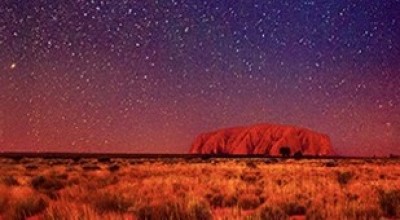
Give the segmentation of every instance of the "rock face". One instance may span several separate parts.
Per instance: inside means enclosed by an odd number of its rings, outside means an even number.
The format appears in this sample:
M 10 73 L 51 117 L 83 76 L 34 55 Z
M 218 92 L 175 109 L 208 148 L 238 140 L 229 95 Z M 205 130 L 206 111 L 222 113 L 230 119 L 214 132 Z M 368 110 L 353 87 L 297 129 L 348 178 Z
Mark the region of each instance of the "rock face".
M 299 154 L 306 155 L 332 155 L 333 151 L 329 136 L 306 129 L 292 126 L 282 125 L 261 124 L 252 126 L 222 129 L 217 131 L 201 134 L 196 138 L 191 147 L 190 153 L 195 154 L 259 154 L 276 156 L 282 154 L 282 152 L 288 153 L 288 147 L 290 150 L 289 155 Z

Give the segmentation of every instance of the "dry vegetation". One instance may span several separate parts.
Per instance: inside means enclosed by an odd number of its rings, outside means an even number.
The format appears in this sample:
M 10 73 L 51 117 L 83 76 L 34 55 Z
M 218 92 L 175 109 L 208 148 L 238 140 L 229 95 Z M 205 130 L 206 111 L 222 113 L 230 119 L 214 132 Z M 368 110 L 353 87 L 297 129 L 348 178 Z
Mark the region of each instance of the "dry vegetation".
M 52 220 L 61 219 L 181 219 L 250 219 L 380 219 L 384 217 L 390 219 L 400 218 L 400 160 L 330 160 L 222 159 L 195 160 L 173 159 L 152 160 L 148 159 L 102 159 L 61 160 L 27 159 L 16 160 L 10 159 L 0 159 L 0 219 L 23 219 L 28 218 Z

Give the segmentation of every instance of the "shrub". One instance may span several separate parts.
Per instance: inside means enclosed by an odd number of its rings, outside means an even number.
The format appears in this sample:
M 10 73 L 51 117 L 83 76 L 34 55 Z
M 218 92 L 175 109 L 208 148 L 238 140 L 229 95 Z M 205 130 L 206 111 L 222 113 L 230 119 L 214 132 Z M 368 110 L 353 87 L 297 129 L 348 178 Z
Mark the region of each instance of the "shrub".
M 23 159 L 23 157 L 21 156 L 13 156 L 9 159 L 11 159 L 16 163 L 20 163 Z
M 220 193 L 210 193 L 206 195 L 206 197 L 210 204 L 214 207 L 222 207 L 224 202 L 224 195 L 223 195 Z
M 348 184 L 353 177 L 355 175 L 351 172 L 347 171 L 343 172 L 338 172 L 337 175 L 337 180 L 340 185 L 344 185 Z
M 46 195 L 51 199 L 56 200 L 58 197 L 58 193 L 57 191 L 64 188 L 67 182 L 59 180 L 60 179 L 54 176 L 41 176 L 41 175 L 32 178 L 31 183 L 32 188 Z
M 103 188 L 107 186 L 117 184 L 119 181 L 118 176 L 114 175 L 116 176 L 110 176 L 98 178 L 95 178 L 97 179 L 93 182 L 97 183 L 97 188 Z
M 290 157 L 291 153 L 290 147 L 288 146 L 283 146 L 285 147 L 281 147 L 279 150 L 280 155 L 283 157 Z
M 247 183 L 251 183 L 252 184 L 262 179 L 262 174 L 258 171 L 245 171 L 241 174 L 240 178 L 242 178 L 240 179 Z
M 119 170 L 120 168 L 121 167 L 117 164 L 113 164 L 108 167 L 108 168 L 110 172 L 115 172 Z
M 113 212 L 117 212 L 122 213 L 120 212 L 125 212 L 129 209 L 132 204 L 132 203 L 122 196 L 122 195 L 110 193 L 106 192 L 108 193 L 99 193 L 94 196 L 93 201 L 93 206 L 96 211 L 100 213 Z
M 47 203 L 44 199 L 34 195 L 29 195 L 29 196 L 22 199 L 18 199 L 11 204 L 10 207 L 11 209 L 8 210 L 7 216 L 9 216 L 11 220 L 12 219 L 18 219 L 16 220 L 23 219 L 33 216 L 42 212 L 45 210 L 48 204 Z
M 281 161 L 279 159 L 275 158 L 270 158 L 263 161 L 265 162 L 263 163 L 268 164 L 273 164 L 278 163 Z
M 300 151 L 296 151 L 298 152 L 294 153 L 294 158 L 297 159 L 301 159 L 303 157 L 303 153 Z
M 360 196 L 356 194 L 350 193 L 345 193 L 346 196 L 349 201 L 354 201 L 358 200 Z
M 255 169 L 257 168 L 257 166 L 256 162 L 252 161 L 246 161 L 246 165 L 248 168 Z
M 132 165 L 138 165 L 146 163 L 145 162 L 145 161 L 138 159 L 131 159 L 130 161 L 129 159 L 129 164 Z
M 209 204 L 204 201 L 199 201 L 195 200 L 197 201 L 190 201 L 188 207 L 189 219 L 203 220 L 207 220 L 212 219 L 211 209 L 210 208 Z
M 74 163 L 79 163 L 81 159 L 80 157 L 73 157 L 72 159 Z
M 41 176 L 42 175 L 32 178 L 31 183 L 31 185 L 34 189 L 39 190 L 45 190 L 56 191 L 61 189 L 65 187 L 65 184 L 57 178 L 53 177 Z
M 161 201 L 155 201 L 140 206 L 137 211 L 136 214 L 137 219 L 142 220 L 165 220 L 207 220 L 212 219 L 211 209 L 207 203 L 201 200 L 193 200 L 188 202 L 188 205 L 185 205 L 186 201 L 178 201 L 170 199 L 164 199 Z
M 242 209 L 247 210 L 254 209 L 260 206 L 262 202 L 261 201 L 259 197 L 253 194 L 245 194 L 241 196 L 240 196 L 238 200 L 238 204 Z
M 47 159 L 47 163 L 50 165 L 64 165 L 68 163 L 68 160 L 64 159 Z
M 266 206 L 262 206 L 258 212 L 257 212 L 255 217 L 258 219 L 267 220 L 284 220 L 289 219 L 288 215 L 281 209 L 277 207 L 272 207 L 265 205 Z
M 280 161 L 280 159 L 274 158 L 273 158 L 268 159 L 272 162 L 270 163 L 279 163 Z
M 400 215 L 400 190 L 391 190 L 386 192 L 384 191 L 379 191 L 379 195 L 378 196 L 379 200 L 379 204 L 382 210 L 387 216 L 392 217 L 399 217 Z
M 172 220 L 181 220 L 188 219 L 188 215 L 184 211 L 182 205 L 174 201 L 165 201 L 163 202 L 155 202 L 148 204 L 143 205 L 139 207 L 136 213 L 137 219 L 142 220 L 161 220 L 165 219 Z
M 67 173 L 62 173 L 58 174 L 55 174 L 54 177 L 61 180 L 68 180 L 68 176 L 69 177 Z
M 171 198 L 165 198 L 161 199 L 152 199 L 151 202 L 138 205 L 135 213 L 138 220 L 139 219 L 143 219 L 150 220 L 154 219 L 177 220 L 205 220 L 212 219 L 211 209 L 209 204 L 205 201 L 201 199 L 200 200 L 196 199 L 189 200 L 189 201 L 185 199 L 179 200 Z
M 12 176 L 4 176 L 6 177 L 2 177 L 0 181 L 1 182 L 7 186 L 18 186 L 19 184 L 18 180 L 16 179 Z
M 381 216 L 380 213 L 379 209 L 375 208 L 369 208 L 358 206 L 357 208 L 353 207 L 345 209 L 343 214 L 346 219 L 356 219 L 371 220 L 380 219 Z
M 291 202 L 284 204 L 282 207 L 286 214 L 290 216 L 301 215 L 305 215 L 306 213 L 306 208 L 303 206 L 293 202 Z
M 25 167 L 26 170 L 37 170 L 39 168 L 38 165 L 34 164 L 26 164 Z
M 333 160 L 330 160 L 325 163 L 325 167 L 336 167 L 337 166 L 337 162 Z
M 275 181 L 278 186 L 283 186 L 287 185 L 287 181 L 285 180 L 278 179 Z
M 201 160 L 206 161 L 210 160 L 211 158 L 212 160 L 212 155 L 208 154 L 203 154 L 200 156 Z
M 89 163 L 88 164 L 84 164 L 81 166 L 83 170 L 88 171 L 94 171 L 101 170 L 101 167 L 97 166 L 99 165 Z
M 110 163 L 111 162 L 111 158 L 107 157 L 101 157 L 97 159 L 98 162 L 103 163 Z
M 4 213 L 2 212 L 6 211 L 10 199 L 8 193 L 7 195 L 7 191 L 4 189 L 3 191 L 1 188 L 0 193 L 0 213 Z
M 263 163 L 268 164 L 272 164 L 273 162 L 269 159 L 267 159 L 263 161 L 265 162 Z
M 236 205 L 237 205 L 238 199 L 236 195 L 225 195 L 220 192 L 214 192 L 206 194 L 206 198 L 211 206 L 216 207 L 232 207 Z
M 326 214 L 323 209 L 324 208 L 315 208 L 315 207 L 308 210 L 307 211 L 305 218 L 308 220 L 323 220 L 327 219 Z
M 56 202 L 51 204 L 44 212 L 41 219 L 46 220 L 68 220 L 89 219 L 108 219 L 103 216 L 101 217 L 90 207 L 86 205 L 78 204 L 71 203 L 63 201 L 64 202 Z

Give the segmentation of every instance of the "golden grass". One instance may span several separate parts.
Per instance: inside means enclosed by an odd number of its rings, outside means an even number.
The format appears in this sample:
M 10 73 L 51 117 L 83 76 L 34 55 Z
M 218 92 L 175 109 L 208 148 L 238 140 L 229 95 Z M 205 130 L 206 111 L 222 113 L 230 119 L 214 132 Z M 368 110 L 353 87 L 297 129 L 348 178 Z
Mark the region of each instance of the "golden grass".
M 22 219 L 33 216 L 39 219 L 63 219 L 67 220 L 82 219 L 257 219 L 288 219 L 294 216 L 299 216 L 308 219 L 361 219 L 400 218 L 400 161 L 379 159 L 366 161 L 360 160 L 310 160 L 228 159 L 218 159 L 186 161 L 182 159 L 145 160 L 141 159 L 101 159 L 63 160 L 23 159 L 19 161 L 0 159 L 0 219 Z

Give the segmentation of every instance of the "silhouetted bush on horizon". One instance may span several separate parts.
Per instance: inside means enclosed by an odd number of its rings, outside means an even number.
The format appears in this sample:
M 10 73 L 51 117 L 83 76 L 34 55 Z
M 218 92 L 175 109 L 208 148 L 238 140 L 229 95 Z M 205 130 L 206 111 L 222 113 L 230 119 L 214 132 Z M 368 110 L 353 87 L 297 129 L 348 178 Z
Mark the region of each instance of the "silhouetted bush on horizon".
M 290 147 L 288 146 L 283 146 L 279 148 L 279 152 L 282 157 L 290 157 L 291 153 Z

